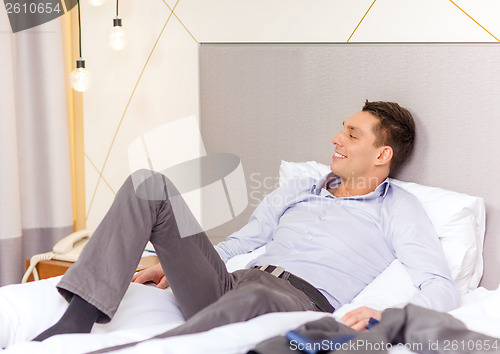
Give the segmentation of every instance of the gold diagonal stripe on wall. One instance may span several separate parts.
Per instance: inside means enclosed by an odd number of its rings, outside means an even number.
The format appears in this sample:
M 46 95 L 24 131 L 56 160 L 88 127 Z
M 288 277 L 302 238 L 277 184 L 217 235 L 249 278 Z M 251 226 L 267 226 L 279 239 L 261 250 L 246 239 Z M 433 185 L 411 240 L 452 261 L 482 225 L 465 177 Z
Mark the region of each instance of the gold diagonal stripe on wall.
M 116 192 L 114 190 L 103 175 L 100 172 L 98 168 L 89 156 L 85 153 L 85 156 L 89 162 L 93 167 L 102 179 L 110 189 L 115 196 L 116 194 Z
M 116 195 L 116 193 L 114 190 L 104 177 L 104 176 L 101 175 L 98 168 L 97 167 L 86 153 L 84 155 L 95 170 L 98 174 L 100 179 L 101 177 L 113 194 Z M 89 208 L 86 213 L 85 218 L 87 220 L 91 210 L 90 205 Z
M 173 13 L 174 15 L 180 23 L 188 33 L 193 39 L 195 42 L 199 44 L 198 40 L 196 40 L 196 39 L 193 35 L 187 28 L 174 12 Z
M 364 19 L 374 4 L 375 4 L 376 0 L 374 0 L 366 12 L 363 16 L 354 30 L 348 39 L 347 42 L 349 42 L 352 37 Z
M 196 39 L 193 35 L 187 28 L 175 13 L 175 11 L 174 13 L 175 6 L 174 9 L 171 9 L 169 5 L 167 4 L 165 0 L 163 0 L 164 4 L 171 10 L 173 14 L 184 28 L 197 44 L 199 44 L 198 40 L 196 40 Z M 177 7 L 177 4 L 176 5 Z
M 496 37 L 484 27 L 472 17 L 455 3 L 454 1 L 450 0 L 450 2 L 454 5 L 466 15 L 478 25 L 496 40 L 500 42 L 500 40 Z
M 89 206 L 88 213 L 90 213 L 93 204 L 95 199 L 99 184 L 102 177 L 102 174 L 105 168 L 115 141 L 122 124 L 127 111 L 133 97 L 140 81 L 148 64 L 151 57 L 154 52 L 159 41 L 173 13 L 173 10 L 168 17 L 150 53 L 138 78 L 127 103 L 124 111 L 121 118 L 116 130 L 104 162 L 101 170 L 100 171 L 100 176 L 97 183 L 91 200 Z M 174 10 L 179 1 L 178 0 L 174 8 Z

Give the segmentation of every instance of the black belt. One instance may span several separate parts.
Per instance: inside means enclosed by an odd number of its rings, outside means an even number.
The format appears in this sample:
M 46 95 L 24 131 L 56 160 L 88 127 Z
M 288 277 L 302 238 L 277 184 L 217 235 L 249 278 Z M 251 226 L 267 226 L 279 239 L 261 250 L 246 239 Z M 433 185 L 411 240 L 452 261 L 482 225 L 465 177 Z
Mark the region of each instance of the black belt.
M 269 273 L 279 278 L 289 281 L 290 284 L 305 294 L 321 311 L 326 312 L 333 313 L 335 309 L 328 301 L 323 294 L 312 285 L 303 279 L 290 273 L 290 272 L 285 271 L 283 267 L 270 265 L 266 265 L 264 266 L 254 266 L 253 268 Z

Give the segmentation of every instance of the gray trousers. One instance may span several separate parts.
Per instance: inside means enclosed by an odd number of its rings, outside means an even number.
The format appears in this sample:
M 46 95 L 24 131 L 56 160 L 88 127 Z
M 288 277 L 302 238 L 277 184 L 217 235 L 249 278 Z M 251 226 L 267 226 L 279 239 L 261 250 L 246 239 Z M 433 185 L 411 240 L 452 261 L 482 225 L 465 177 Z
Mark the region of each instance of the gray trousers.
M 256 269 L 246 269 L 228 273 L 225 265 L 204 232 L 181 238 L 176 223 L 198 223 L 186 205 L 176 205 L 175 218 L 169 196 L 179 193 L 164 175 L 143 170 L 131 175 L 118 192 L 111 207 L 77 261 L 66 273 L 57 286 L 60 293 L 69 301 L 75 293 L 103 312 L 97 322 L 106 323 L 113 317 L 135 271 L 146 243 L 152 241 L 168 281 L 182 311 L 187 319 L 186 323 L 160 336 L 164 337 L 181 334 L 195 333 L 226 324 L 243 321 L 270 312 L 318 310 L 315 304 L 301 291 L 292 286 L 288 281 Z M 137 180 L 143 181 L 139 186 Z

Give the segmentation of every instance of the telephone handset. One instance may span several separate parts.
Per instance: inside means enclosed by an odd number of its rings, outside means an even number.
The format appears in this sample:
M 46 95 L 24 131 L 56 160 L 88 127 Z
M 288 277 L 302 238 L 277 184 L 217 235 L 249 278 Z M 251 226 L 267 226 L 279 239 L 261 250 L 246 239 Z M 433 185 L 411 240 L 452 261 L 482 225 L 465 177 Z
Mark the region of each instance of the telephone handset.
M 81 252 L 88 241 L 93 231 L 87 230 L 81 230 L 83 231 L 78 231 L 67 236 L 56 243 L 53 248 L 55 255 L 52 259 L 71 262 L 76 262 Z
M 53 259 L 70 262 L 76 262 L 81 252 L 91 236 L 94 230 L 82 230 L 73 233 L 67 236 L 56 243 L 53 248 L 53 251 L 36 255 L 33 256 L 30 261 L 30 265 L 22 278 L 22 283 L 26 282 L 30 274 L 33 272 L 34 280 L 39 280 L 39 278 L 36 266 L 40 261 Z

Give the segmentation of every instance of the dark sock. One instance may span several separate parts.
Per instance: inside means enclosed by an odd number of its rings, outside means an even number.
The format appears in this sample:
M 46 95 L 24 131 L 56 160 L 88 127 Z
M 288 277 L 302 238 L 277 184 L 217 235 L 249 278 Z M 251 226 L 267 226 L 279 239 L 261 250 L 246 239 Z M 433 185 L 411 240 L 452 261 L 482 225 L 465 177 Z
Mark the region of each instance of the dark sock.
M 75 294 L 72 298 L 66 311 L 57 323 L 33 339 L 33 341 L 42 341 L 54 335 L 72 333 L 89 333 L 100 314 L 99 310 Z

